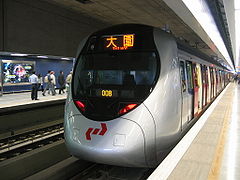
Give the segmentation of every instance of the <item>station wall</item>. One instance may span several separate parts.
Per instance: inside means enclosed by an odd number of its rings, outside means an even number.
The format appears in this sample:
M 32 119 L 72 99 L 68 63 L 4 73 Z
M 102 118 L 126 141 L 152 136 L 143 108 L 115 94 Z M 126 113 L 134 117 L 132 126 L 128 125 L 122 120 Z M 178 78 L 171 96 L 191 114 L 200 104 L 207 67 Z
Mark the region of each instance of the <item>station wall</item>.
M 15 52 L 33 54 L 42 54 L 58 56 L 66 56 L 75 57 L 79 42 L 87 35 L 101 28 L 108 26 L 105 22 L 100 21 L 79 13 L 71 11 L 63 7 L 57 6 L 44 0 L 0 0 L 0 51 Z
M 35 65 L 34 70 L 36 71 L 36 75 L 41 74 L 43 78 L 43 80 L 45 76 L 49 70 L 50 70 L 55 72 L 56 82 L 56 87 L 59 88 L 58 80 L 57 79 L 61 69 L 64 73 L 65 80 L 66 78 L 66 77 L 72 69 L 73 67 L 73 61 L 71 60 L 50 59 L 42 59 L 38 58 L 34 59 L 30 58 L 26 58 L 16 57 L 17 58 L 11 57 L 0 57 L 0 62 L 1 64 L 1 60 L 9 60 L 22 62 L 26 61 L 30 61 L 35 62 Z M 8 85 L 10 84 L 6 85 L 3 84 L 3 91 L 4 93 L 17 92 L 22 91 L 31 90 L 31 84 L 25 83 L 26 84 L 20 83 L 15 83 L 17 84 Z M 2 77 L 4 78 L 4 76 L 2 73 Z M 46 84 L 44 82 L 44 88 Z

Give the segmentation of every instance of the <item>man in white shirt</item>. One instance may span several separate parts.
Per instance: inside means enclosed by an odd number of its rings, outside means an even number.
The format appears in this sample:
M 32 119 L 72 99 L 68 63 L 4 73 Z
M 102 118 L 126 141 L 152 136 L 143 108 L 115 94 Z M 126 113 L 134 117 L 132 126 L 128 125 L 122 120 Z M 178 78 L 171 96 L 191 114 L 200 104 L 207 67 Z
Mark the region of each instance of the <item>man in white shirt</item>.
M 32 100 L 40 100 L 36 97 L 38 96 L 38 91 L 37 93 L 38 87 L 38 78 L 35 74 L 35 71 L 33 71 L 33 73 L 29 78 L 29 82 L 32 84 L 31 97 Z
M 52 93 L 52 95 L 53 97 L 56 93 L 55 89 L 56 83 L 56 79 L 54 74 L 56 73 L 53 71 L 51 71 L 50 74 L 51 82 L 50 87 L 49 87 Z

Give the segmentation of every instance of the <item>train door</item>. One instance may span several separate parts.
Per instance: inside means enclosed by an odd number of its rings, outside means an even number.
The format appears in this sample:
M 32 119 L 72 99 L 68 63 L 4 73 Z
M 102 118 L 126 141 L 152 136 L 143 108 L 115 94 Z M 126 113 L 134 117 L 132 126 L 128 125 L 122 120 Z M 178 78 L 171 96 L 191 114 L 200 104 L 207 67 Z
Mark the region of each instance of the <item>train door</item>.
M 186 127 L 187 123 L 193 118 L 193 93 L 192 68 L 191 63 L 187 61 L 186 62 L 180 59 L 180 68 L 182 87 L 182 128 Z
M 199 92 L 198 105 L 198 111 L 199 113 L 202 109 L 202 101 L 203 97 L 201 96 L 203 96 L 203 92 L 202 79 L 201 65 L 197 63 L 197 75 L 199 88 Z
M 224 83 L 225 75 L 224 71 L 220 71 L 221 73 L 221 91 L 224 87 Z
M 183 130 L 186 125 L 188 121 L 188 106 L 187 99 L 188 95 L 187 90 L 186 75 L 185 62 L 180 59 L 180 69 L 181 83 L 182 105 L 182 129 L 183 127 Z
M 223 71 L 223 88 L 227 85 L 228 75 L 227 73 Z
M 223 81 L 222 71 L 220 70 L 219 70 L 219 74 L 220 82 L 220 87 L 219 91 L 223 90 L 222 89 Z
M 214 97 L 214 88 L 215 90 L 214 82 L 214 78 L 213 69 L 214 68 L 210 67 L 210 71 L 211 85 L 211 101 Z
M 216 71 L 214 67 L 213 70 L 213 83 L 214 89 L 213 96 L 216 97 L 217 88 L 216 75 Z
M 197 73 L 199 73 L 197 64 L 195 63 L 193 63 L 193 71 L 194 87 L 194 117 L 196 117 L 198 115 L 199 111 L 199 95 L 200 97 L 199 91 L 200 87 L 199 82 L 199 76 L 198 78 L 199 74 Z
M 188 96 L 187 96 L 188 112 L 188 120 L 189 122 L 192 118 L 193 120 L 194 115 L 193 111 L 194 107 L 193 104 L 194 106 L 194 98 L 193 91 L 194 93 L 193 80 L 193 76 L 192 63 L 190 61 L 186 61 L 186 66 L 187 82 L 187 92 Z
M 221 74 L 220 70 L 217 70 L 219 78 L 218 80 L 219 82 L 219 86 L 218 93 L 220 93 L 221 87 Z
M 227 73 L 223 71 L 223 89 L 225 87 L 227 83 L 228 75 Z
M 202 107 L 206 106 L 205 105 L 205 100 L 206 92 L 205 83 L 205 79 L 206 73 L 205 75 L 204 65 L 201 65 L 202 79 Z
M 224 81 L 223 89 L 227 84 L 228 78 L 228 74 L 227 73 L 223 71 L 224 78 L 223 83 Z
M 219 74 L 220 82 L 220 91 L 222 90 L 222 86 L 223 82 L 222 84 L 223 81 L 222 74 L 221 70 L 219 70 Z
M 211 90 L 212 86 L 211 88 L 211 82 L 210 69 L 211 68 L 207 67 L 207 72 L 208 86 L 207 99 L 207 104 L 210 103 L 211 97 Z
M 204 65 L 205 73 L 205 84 L 206 92 L 205 96 L 206 94 L 205 99 L 205 107 L 207 105 L 208 93 L 209 86 L 208 77 L 208 71 L 207 66 Z
M 219 79 L 219 72 L 216 68 L 215 70 L 216 74 L 216 96 L 218 94 L 219 90 L 219 82 L 220 84 Z
M 202 72 L 201 70 L 202 74 L 202 93 L 203 91 L 202 96 L 202 107 L 206 106 L 207 98 L 207 76 L 206 72 L 207 73 L 205 65 L 201 65 L 201 68 Z
M 224 71 L 221 71 L 220 69 L 221 79 L 221 89 L 223 89 L 224 85 Z
M 222 71 L 222 90 L 225 86 L 225 81 L 226 77 L 225 79 L 226 75 L 224 71 Z

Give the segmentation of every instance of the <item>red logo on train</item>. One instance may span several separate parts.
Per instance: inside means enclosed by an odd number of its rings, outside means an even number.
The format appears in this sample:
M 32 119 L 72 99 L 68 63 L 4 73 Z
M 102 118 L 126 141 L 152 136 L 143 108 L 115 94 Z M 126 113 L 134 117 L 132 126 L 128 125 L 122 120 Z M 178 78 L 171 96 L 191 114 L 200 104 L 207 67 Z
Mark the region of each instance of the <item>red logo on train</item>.
M 91 134 L 95 135 L 99 135 L 103 136 L 106 132 L 107 131 L 107 127 L 106 123 L 101 123 L 101 129 L 95 128 L 96 129 L 92 128 L 88 128 L 88 129 L 85 134 L 86 136 L 86 140 L 89 140 L 90 142 L 91 138 Z

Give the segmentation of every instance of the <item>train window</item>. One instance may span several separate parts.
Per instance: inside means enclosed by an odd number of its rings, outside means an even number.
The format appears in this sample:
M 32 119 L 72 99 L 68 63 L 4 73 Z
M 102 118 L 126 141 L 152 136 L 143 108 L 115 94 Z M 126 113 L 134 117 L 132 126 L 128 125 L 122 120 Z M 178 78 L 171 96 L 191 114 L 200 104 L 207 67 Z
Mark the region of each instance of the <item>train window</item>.
M 149 94 L 149 91 L 144 91 L 144 88 L 136 88 L 140 86 L 148 87 L 150 89 L 153 84 L 157 74 L 157 58 L 155 52 L 138 52 L 116 53 L 106 53 L 86 54 L 82 54 L 77 64 L 74 76 L 74 82 L 73 93 L 78 97 L 82 96 L 86 97 L 101 96 L 102 93 L 99 93 L 99 90 L 104 89 L 114 91 L 114 96 L 103 96 L 106 97 L 118 97 L 140 99 Z M 126 88 L 130 91 L 126 97 Z M 134 94 L 132 91 L 134 87 Z M 88 89 L 92 89 L 89 92 Z
M 194 84 L 194 88 L 197 88 L 195 87 L 199 88 L 199 70 L 196 64 L 193 64 L 193 70 Z
M 187 77 L 188 89 L 189 94 L 190 93 L 193 93 L 193 85 L 192 70 L 192 66 L 191 62 L 187 61 L 186 62 Z
M 202 84 L 204 85 L 206 82 L 206 70 L 205 65 L 200 65 L 202 74 Z
M 87 117 L 91 119 L 100 121 L 107 120 L 117 117 L 122 110 L 123 109 L 130 104 L 139 104 L 145 100 L 152 90 L 160 71 L 158 55 L 153 51 L 141 52 L 123 52 L 115 51 L 114 53 L 110 52 L 106 52 L 86 54 L 81 54 L 76 63 L 73 76 L 72 93 L 73 99 L 83 102 L 85 108 L 83 114 Z
M 206 77 L 205 78 L 207 86 L 209 84 L 208 79 L 208 70 L 207 66 L 203 66 L 205 67 L 206 76 L 205 74 Z
M 184 62 L 182 61 L 180 61 L 180 68 L 181 78 L 182 88 L 182 92 L 186 92 L 186 84 L 185 69 Z

